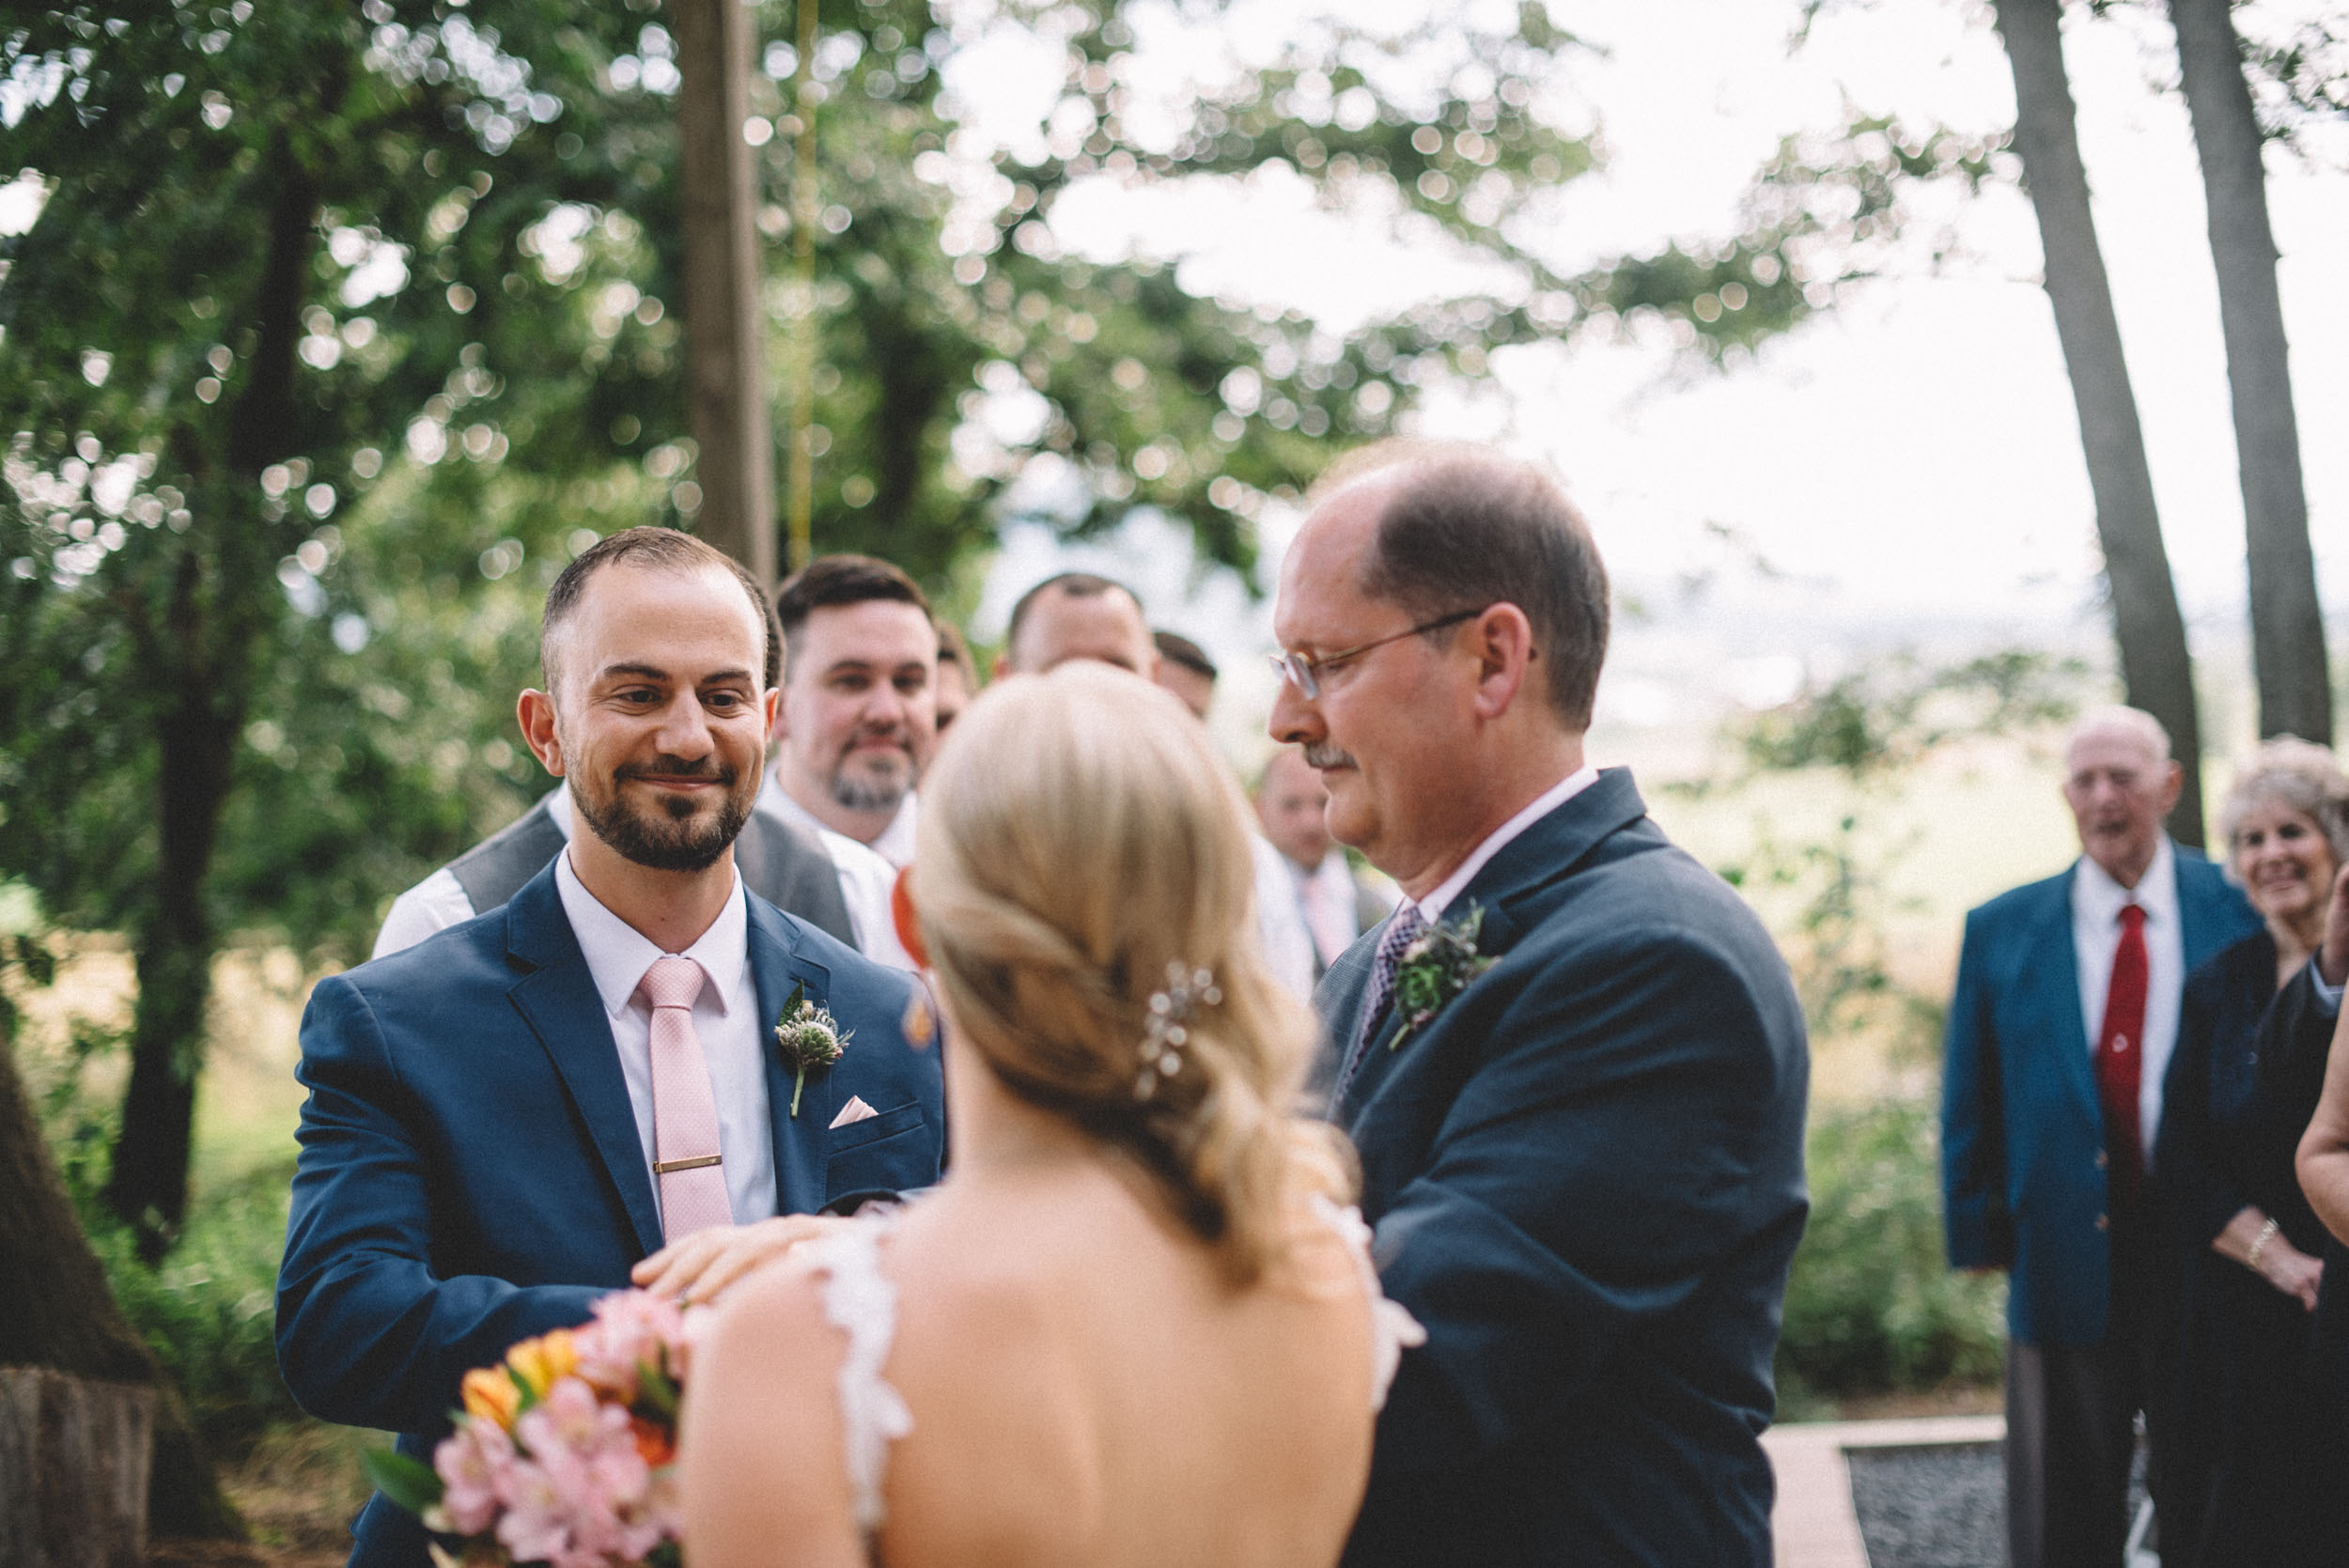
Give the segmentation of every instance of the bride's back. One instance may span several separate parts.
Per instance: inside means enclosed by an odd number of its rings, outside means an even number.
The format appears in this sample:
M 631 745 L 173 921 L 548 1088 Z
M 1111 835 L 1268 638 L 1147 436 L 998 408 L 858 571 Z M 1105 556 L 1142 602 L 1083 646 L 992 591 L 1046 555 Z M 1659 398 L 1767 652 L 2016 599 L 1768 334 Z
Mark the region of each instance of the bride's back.
M 1196 1239 L 1171 1229 L 1113 1175 L 1037 1184 L 1031 1201 L 981 1210 L 947 1192 L 910 1213 L 883 1254 L 901 1298 L 896 1344 L 888 1368 L 915 1419 L 890 1456 L 882 1553 L 891 1564 L 1020 1565 L 1293 1565 L 1333 1560 L 1360 1500 L 1371 1443 L 1370 1323 L 1361 1282 L 1336 1233 L 1312 1215 L 1279 1275 L 1236 1290 Z
M 926 781 L 910 887 L 918 926 L 908 944 L 934 974 L 943 1012 L 951 1153 L 947 1181 L 888 1225 L 833 1238 L 735 1291 L 694 1370 L 682 1442 L 687 1542 L 693 1568 L 756 1562 L 855 1563 L 875 1547 L 893 1568 L 1213 1563 L 1230 1568 L 1335 1562 L 1367 1476 L 1378 1349 L 1368 1265 L 1338 1208 L 1346 1166 L 1333 1132 L 1294 1115 L 1313 1026 L 1268 977 L 1255 949 L 1251 859 L 1238 793 L 1197 724 L 1166 692 L 1104 666 L 1066 666 L 1049 676 L 1002 682 L 969 708 Z

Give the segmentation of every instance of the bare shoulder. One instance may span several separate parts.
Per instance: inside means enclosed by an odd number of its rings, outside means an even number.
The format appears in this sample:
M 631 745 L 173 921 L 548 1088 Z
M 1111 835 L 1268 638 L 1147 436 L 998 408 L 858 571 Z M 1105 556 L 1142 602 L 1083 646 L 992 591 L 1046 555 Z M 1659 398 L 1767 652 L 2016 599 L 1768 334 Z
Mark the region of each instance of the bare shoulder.
M 729 1290 L 694 1352 L 680 1424 L 680 1502 L 696 1568 L 772 1563 L 777 1540 L 800 1544 L 792 1560 L 808 1568 L 852 1568 L 864 1562 L 846 1467 L 835 1373 L 846 1351 L 846 1336 L 825 1318 L 819 1274 L 802 1263 L 787 1262 L 766 1268 Z

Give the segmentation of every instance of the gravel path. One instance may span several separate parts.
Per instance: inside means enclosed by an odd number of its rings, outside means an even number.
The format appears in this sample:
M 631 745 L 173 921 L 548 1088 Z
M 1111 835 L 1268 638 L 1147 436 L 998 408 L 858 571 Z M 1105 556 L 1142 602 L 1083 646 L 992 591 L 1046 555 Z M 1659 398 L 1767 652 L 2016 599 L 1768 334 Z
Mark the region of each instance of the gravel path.
M 2002 1568 L 2006 1562 L 2004 1486 L 2001 1446 L 1994 1444 L 1848 1451 L 1853 1502 L 1872 1568 Z M 2132 1488 L 2132 1514 L 2143 1498 L 2141 1450 Z
M 1848 1453 L 1852 1496 L 1872 1568 L 1999 1568 L 2005 1561 L 2005 1506 L 2001 1450 L 1997 1444 L 1854 1451 Z

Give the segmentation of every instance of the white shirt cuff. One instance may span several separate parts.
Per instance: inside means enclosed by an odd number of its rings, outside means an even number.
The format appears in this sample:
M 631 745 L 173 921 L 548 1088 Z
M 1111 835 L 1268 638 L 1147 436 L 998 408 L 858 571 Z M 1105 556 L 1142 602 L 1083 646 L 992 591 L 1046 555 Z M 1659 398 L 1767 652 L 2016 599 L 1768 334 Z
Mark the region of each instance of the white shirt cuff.
M 2325 1016 L 2339 1016 L 2345 986 L 2329 985 L 2325 979 L 2314 955 L 2310 959 L 2310 971 L 2312 987 L 2319 1010 Z

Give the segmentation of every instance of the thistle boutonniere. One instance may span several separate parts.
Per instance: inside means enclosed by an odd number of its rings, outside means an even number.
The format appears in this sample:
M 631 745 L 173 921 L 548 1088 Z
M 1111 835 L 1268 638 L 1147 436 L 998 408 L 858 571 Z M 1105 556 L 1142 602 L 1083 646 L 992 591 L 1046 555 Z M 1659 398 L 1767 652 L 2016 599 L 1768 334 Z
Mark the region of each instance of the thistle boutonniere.
M 1403 1020 L 1389 1048 L 1395 1050 L 1417 1029 L 1430 1021 L 1443 1006 L 1498 961 L 1497 957 L 1479 955 L 1476 945 L 1484 912 L 1480 907 L 1472 906 L 1455 922 L 1439 921 L 1406 946 L 1398 962 L 1394 987 L 1395 1006 Z
M 796 984 L 774 1027 L 774 1036 L 785 1058 L 795 1068 L 795 1084 L 788 1115 L 796 1120 L 807 1074 L 811 1068 L 827 1067 L 841 1059 L 852 1032 L 842 1032 L 832 1013 L 806 998 L 804 983 Z

